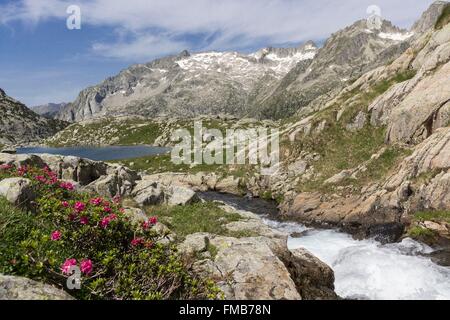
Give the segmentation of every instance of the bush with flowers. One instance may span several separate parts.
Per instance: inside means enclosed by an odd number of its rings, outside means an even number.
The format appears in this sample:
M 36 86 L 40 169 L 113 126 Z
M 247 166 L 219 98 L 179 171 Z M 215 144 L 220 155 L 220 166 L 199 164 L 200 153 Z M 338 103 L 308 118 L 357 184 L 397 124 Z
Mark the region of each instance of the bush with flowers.
M 153 227 L 158 222 L 154 216 L 137 228 L 124 213 L 118 198 L 111 200 L 75 192 L 72 184 L 58 180 L 57 175 L 47 168 L 41 169 L 26 167 L 17 168 L 3 164 L 0 168 L 0 179 L 19 176 L 30 179 L 37 196 L 33 206 L 33 213 L 26 213 L 8 204 L 5 199 L 0 199 L 0 273 L 18 275 L 54 284 L 67 290 L 66 284 L 73 265 L 78 267 L 82 276 L 81 289 L 69 291 L 74 297 L 82 299 L 201 299 L 217 297 L 219 291 L 212 281 L 200 279 L 189 273 L 186 262 L 181 260 L 174 245 L 161 244 Z

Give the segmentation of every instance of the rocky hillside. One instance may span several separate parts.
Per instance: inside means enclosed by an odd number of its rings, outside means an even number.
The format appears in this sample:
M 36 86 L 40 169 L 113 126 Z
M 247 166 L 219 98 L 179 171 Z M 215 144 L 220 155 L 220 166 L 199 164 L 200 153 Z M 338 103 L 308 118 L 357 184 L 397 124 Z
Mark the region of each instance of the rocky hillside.
M 6 95 L 4 91 L 0 89 L 0 144 L 6 145 L 27 143 L 40 140 L 52 136 L 67 125 L 63 121 L 47 119 L 35 113 L 19 102 Z
M 430 10 L 423 17 L 432 27 L 421 35 L 413 38 L 410 47 L 393 62 L 366 73 L 325 104 L 320 112 L 314 113 L 293 124 L 285 124 L 284 129 L 284 161 L 276 176 L 251 178 L 251 185 L 255 193 L 269 192 L 274 198 L 282 197 L 284 216 L 307 223 L 339 226 L 348 231 L 364 237 L 377 235 L 384 230 L 386 239 L 395 240 L 402 236 L 404 227 L 409 225 L 415 215 L 431 217 L 436 214 L 435 223 L 445 225 L 440 230 L 450 230 L 445 226 L 448 218 L 437 218 L 450 216 L 449 181 L 448 176 L 449 164 L 450 86 L 450 24 L 438 25 L 445 15 L 430 15 Z M 441 9 L 445 3 L 439 2 L 429 10 Z M 428 21 L 430 16 L 434 17 L 434 21 Z

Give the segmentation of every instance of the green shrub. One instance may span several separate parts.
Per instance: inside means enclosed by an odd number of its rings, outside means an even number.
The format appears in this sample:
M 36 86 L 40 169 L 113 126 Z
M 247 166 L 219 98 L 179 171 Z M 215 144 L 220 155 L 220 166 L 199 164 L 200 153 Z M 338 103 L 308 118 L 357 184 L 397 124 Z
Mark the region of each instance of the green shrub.
M 133 225 L 120 206 L 118 199 L 112 201 L 74 192 L 72 185 L 59 181 L 49 169 L 22 168 L 18 169 L 0 166 L 0 179 L 16 176 L 21 176 L 32 180 L 37 196 L 34 206 L 34 213 L 23 212 L 7 203 L 5 199 L 0 199 L 0 273 L 23 276 L 54 284 L 64 289 L 68 277 L 67 270 L 70 265 L 78 265 L 83 273 L 81 290 L 69 291 L 73 296 L 80 299 L 190 299 L 213 298 L 217 296 L 218 291 L 211 281 L 198 279 L 187 271 L 187 265 L 180 257 L 174 245 L 165 245 L 158 243 L 159 236 L 152 230 L 157 218 L 151 218 L 140 226 Z
M 434 243 L 437 236 L 437 234 L 435 231 L 425 228 L 418 226 L 416 226 L 408 230 L 408 236 L 416 240 L 431 244 Z
M 418 212 L 414 214 L 414 219 L 417 221 L 442 221 L 450 223 L 450 211 L 439 210 L 437 211 L 424 211 Z
M 229 213 L 219 208 L 217 204 L 210 202 L 198 203 L 188 206 L 183 206 L 171 207 L 167 206 L 153 207 L 148 209 L 165 223 L 171 227 L 177 235 L 184 237 L 190 234 L 201 232 L 224 235 L 228 232 L 223 226 L 227 223 L 240 220 L 241 216 L 236 213 Z

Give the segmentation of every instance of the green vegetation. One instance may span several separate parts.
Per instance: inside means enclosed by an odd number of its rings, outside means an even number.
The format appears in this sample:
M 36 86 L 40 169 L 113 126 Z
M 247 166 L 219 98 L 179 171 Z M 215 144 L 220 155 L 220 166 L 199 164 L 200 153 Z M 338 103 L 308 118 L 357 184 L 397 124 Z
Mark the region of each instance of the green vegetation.
M 154 144 L 155 140 L 161 133 L 162 125 L 152 121 L 139 118 L 115 119 L 109 118 L 93 122 L 73 124 L 45 142 L 50 146 L 55 147 L 85 145 L 125 145 L 146 144 L 150 145 Z
M 418 212 L 414 215 L 414 219 L 417 221 L 422 221 L 420 222 L 427 221 L 432 221 L 445 222 L 450 223 L 450 211 L 420 211 L 422 212 Z
M 284 198 L 284 196 L 282 195 L 275 195 L 270 191 L 265 191 L 261 193 L 260 192 L 259 196 L 261 199 L 269 201 L 274 201 L 278 203 L 279 204 L 283 202 Z
M 167 207 L 169 206 L 150 207 L 147 209 L 150 214 L 158 216 L 158 218 L 179 236 L 184 237 L 190 234 L 203 232 L 221 235 L 227 235 L 228 231 L 224 227 L 225 224 L 240 220 L 241 216 L 236 213 L 229 213 L 220 208 L 217 204 L 210 202 L 200 203 L 187 206 Z
M 57 180 L 56 175 L 47 169 L 43 170 L 30 168 L 17 170 L 13 167 L 3 166 L 0 170 L 0 178 L 22 176 L 33 181 L 33 188 L 37 195 L 33 208 L 33 214 L 20 210 L 12 206 L 4 199 L 0 198 L 0 273 L 22 276 L 52 284 L 64 289 L 71 265 L 80 267 L 82 274 L 82 289 L 69 292 L 78 299 L 197 299 L 217 297 L 219 291 L 211 281 L 197 278 L 188 271 L 188 266 L 181 259 L 174 244 L 159 244 L 159 235 L 153 230 L 154 218 L 141 226 L 132 224 L 117 201 L 112 201 L 74 192 L 72 185 Z
M 427 221 L 431 221 L 437 223 L 450 223 L 450 211 L 442 210 L 430 210 L 428 211 L 424 211 L 416 212 L 413 217 L 413 226 L 408 230 L 407 234 L 412 238 L 429 244 L 433 244 L 437 242 L 440 236 L 438 232 L 434 230 L 431 230 L 423 226 L 417 224 Z
M 438 19 L 435 25 L 435 29 L 439 30 L 441 29 L 449 23 L 450 23 L 450 4 L 447 4 L 442 13 Z
M 442 169 L 434 169 L 436 170 L 432 170 L 424 172 L 419 175 L 412 180 L 415 184 L 419 185 L 428 183 L 433 179 L 440 173 L 442 172 Z
M 403 160 L 406 156 L 410 155 L 411 151 L 397 146 L 389 146 L 378 158 L 371 160 L 367 163 L 366 170 L 362 171 L 357 174 L 357 179 L 347 179 L 338 185 L 352 185 L 356 187 L 361 187 L 369 184 L 375 182 L 379 181 L 389 173 L 392 169 L 396 168 L 399 163 L 402 158 Z
M 438 236 L 436 232 L 423 227 L 417 226 L 416 226 L 408 230 L 407 235 L 411 238 L 422 242 L 431 244 L 435 242 L 436 241 L 436 237 Z
M 124 164 L 134 170 L 145 171 L 149 174 L 167 172 L 184 172 L 192 174 L 195 174 L 199 172 L 214 172 L 225 177 L 231 175 L 237 177 L 243 177 L 248 172 L 252 171 L 254 166 L 246 165 L 210 165 L 206 164 L 194 165 L 190 165 L 182 164 L 178 165 L 173 163 L 169 154 L 153 156 L 134 158 L 121 161 Z
M 324 192 L 329 191 L 330 186 L 324 186 L 322 182 L 344 170 L 353 169 L 368 161 L 368 170 L 358 177 L 359 181 L 346 179 L 343 184 L 360 185 L 381 179 L 397 162 L 401 158 L 408 154 L 408 151 L 393 146 L 388 148 L 378 159 L 371 160 L 372 155 L 378 152 L 384 146 L 385 128 L 371 126 L 367 115 L 366 123 L 362 129 L 352 131 L 346 128 L 347 124 L 351 123 L 360 112 L 367 113 L 367 109 L 374 99 L 385 92 L 393 85 L 410 79 L 415 75 L 415 71 L 406 71 L 386 80 L 376 83 L 370 90 L 362 92 L 359 88 L 342 95 L 336 104 L 318 113 L 313 120 L 313 127 L 317 127 L 324 122 L 326 125 L 320 133 L 302 136 L 294 145 L 295 154 L 305 151 L 320 154 L 320 159 L 313 164 L 317 172 L 321 173 L 320 177 L 301 184 L 297 187 L 301 191 L 309 191 L 320 190 Z M 338 114 L 342 108 L 343 110 L 337 122 Z

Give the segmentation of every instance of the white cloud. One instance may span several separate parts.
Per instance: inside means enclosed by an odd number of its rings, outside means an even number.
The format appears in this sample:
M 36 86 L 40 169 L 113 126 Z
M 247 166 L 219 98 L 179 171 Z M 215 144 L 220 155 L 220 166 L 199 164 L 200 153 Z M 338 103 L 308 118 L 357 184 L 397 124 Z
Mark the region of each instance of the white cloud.
M 366 17 L 366 8 L 375 3 L 383 9 L 383 16 L 407 28 L 434 1 L 430 0 L 342 0 L 338 1 L 324 0 L 125 0 L 81 0 L 77 1 L 67 0 L 23 0 L 0 6 L 0 22 L 7 23 L 18 21 L 35 24 L 50 19 L 66 19 L 66 7 L 74 3 L 80 5 L 82 12 L 82 23 L 95 26 L 107 26 L 123 31 L 130 40 L 125 41 L 120 36 L 114 43 L 97 43 L 93 45 L 93 52 L 104 56 L 123 59 L 141 59 L 176 52 L 182 49 L 189 49 L 190 43 L 173 39 L 182 39 L 186 35 L 201 34 L 205 39 L 214 36 L 213 41 L 201 49 L 213 49 L 246 48 L 261 44 L 277 44 L 291 42 L 300 42 L 311 39 L 324 39 L 337 30 L 359 19 Z
M 168 37 L 160 36 L 160 37 L 152 35 L 142 34 L 144 35 L 138 35 L 131 41 L 121 41 L 113 43 L 95 43 L 92 47 L 93 52 L 99 55 L 109 58 L 115 58 L 125 60 L 144 61 L 150 57 L 160 56 L 182 51 L 184 49 L 188 48 L 189 44 L 181 41 L 172 40 Z

